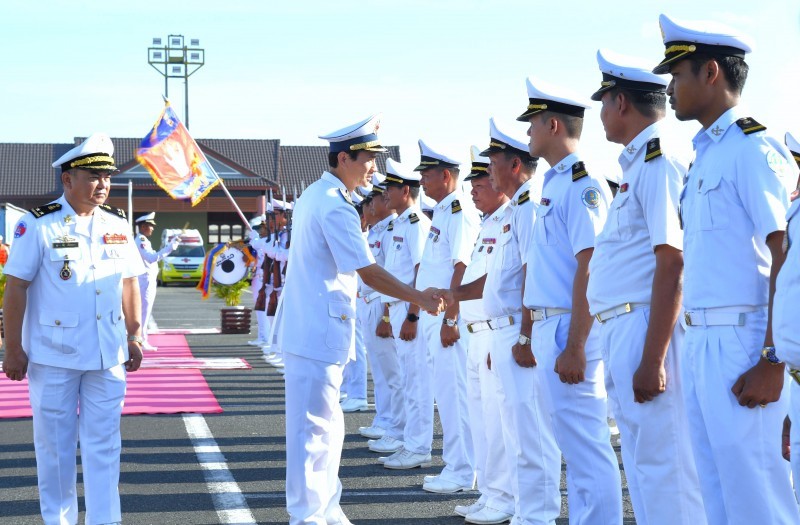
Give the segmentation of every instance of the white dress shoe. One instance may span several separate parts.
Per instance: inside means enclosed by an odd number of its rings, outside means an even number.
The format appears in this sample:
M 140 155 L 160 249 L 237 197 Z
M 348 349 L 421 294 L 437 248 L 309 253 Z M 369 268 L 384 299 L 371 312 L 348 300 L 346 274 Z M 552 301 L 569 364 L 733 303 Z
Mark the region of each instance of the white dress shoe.
M 402 453 L 404 449 L 402 447 L 392 454 L 388 456 L 382 456 L 378 458 L 378 462 L 382 464 L 384 464 L 387 460 L 397 458 Z
M 369 450 L 380 453 L 392 453 L 397 451 L 404 446 L 403 441 L 387 436 L 383 436 L 382 438 L 375 440 L 369 440 L 368 445 Z
M 359 431 L 360 435 L 366 438 L 373 439 L 378 439 L 382 438 L 385 434 L 385 429 L 379 427 L 373 426 L 368 427 L 359 427 Z
M 341 403 L 341 408 L 344 413 L 349 413 L 368 410 L 368 405 L 366 399 L 349 398 Z
M 473 486 L 466 486 L 444 480 L 439 477 L 437 479 L 423 484 L 422 489 L 429 492 L 447 494 L 454 493 L 466 490 L 471 490 Z
M 423 468 L 431 466 L 432 461 L 431 454 L 418 454 L 402 448 L 402 451 L 395 457 L 387 459 L 383 464 L 385 468 L 392 469 L 410 469 L 419 467 Z
M 432 482 L 438 479 L 439 477 L 439 475 L 428 475 L 424 476 L 424 483 L 427 483 Z
M 514 514 L 510 514 L 488 507 L 484 507 L 484 508 L 474 513 L 469 514 L 465 517 L 465 521 L 469 523 L 486 525 L 499 524 L 510 521 Z
M 458 516 L 466 517 L 467 515 L 475 513 L 481 510 L 485 507 L 485 503 L 479 500 L 474 503 L 470 505 L 457 505 L 454 509 L 455 514 L 460 515 Z
M 264 340 L 258 339 L 255 340 L 252 340 L 247 342 L 248 345 L 253 346 L 262 346 L 268 343 Z

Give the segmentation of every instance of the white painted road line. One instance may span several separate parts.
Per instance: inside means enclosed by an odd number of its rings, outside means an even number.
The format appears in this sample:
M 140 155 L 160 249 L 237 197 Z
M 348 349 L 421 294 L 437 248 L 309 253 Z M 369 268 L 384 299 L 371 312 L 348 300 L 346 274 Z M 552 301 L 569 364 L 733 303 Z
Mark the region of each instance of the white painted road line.
M 248 506 L 244 495 L 227 466 L 226 460 L 219 448 L 203 416 L 199 414 L 184 414 L 183 419 L 187 433 L 191 441 L 199 463 L 201 467 L 219 519 L 219 524 L 256 525 L 257 523 Z

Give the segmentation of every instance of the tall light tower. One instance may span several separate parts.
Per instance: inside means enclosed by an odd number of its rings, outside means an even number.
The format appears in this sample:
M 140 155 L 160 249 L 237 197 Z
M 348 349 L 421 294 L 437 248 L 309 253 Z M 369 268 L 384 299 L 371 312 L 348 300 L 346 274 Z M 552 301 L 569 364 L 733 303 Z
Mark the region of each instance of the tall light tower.
M 190 39 L 190 45 L 186 47 L 184 35 L 169 35 L 163 45 L 161 38 L 153 38 L 152 47 L 148 47 L 148 63 L 160 74 L 164 77 L 165 83 L 164 96 L 168 98 L 168 78 L 183 78 L 185 85 L 185 105 L 184 124 L 188 130 L 189 125 L 188 78 L 204 65 L 204 49 L 199 48 L 199 39 Z

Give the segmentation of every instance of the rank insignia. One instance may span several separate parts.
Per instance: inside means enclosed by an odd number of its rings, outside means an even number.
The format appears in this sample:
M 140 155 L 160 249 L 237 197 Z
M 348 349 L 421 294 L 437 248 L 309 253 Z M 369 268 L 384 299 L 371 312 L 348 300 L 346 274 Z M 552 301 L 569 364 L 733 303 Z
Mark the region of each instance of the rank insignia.
M 631 145 L 626 148 L 626 150 L 627 152 L 632 155 L 637 151 L 637 148 L 635 146 Z
M 597 208 L 600 198 L 598 189 L 593 187 L 589 187 L 584 189 L 581 196 L 581 200 L 586 207 L 592 209 Z
M 709 131 L 715 136 L 720 136 L 724 131 L 724 129 L 720 128 L 718 124 L 716 127 Z
M 503 234 L 504 233 L 508 233 L 509 232 L 511 228 L 510 224 L 505 224 L 502 229 Z
M 74 221 L 73 220 L 72 216 L 68 214 L 69 215 L 64 216 L 64 223 L 66 224 L 70 224 Z
M 493 250 L 493 246 L 489 246 L 487 249 L 487 253 L 491 253 Z
M 522 204 L 529 201 L 530 197 L 529 190 L 525 190 L 522 194 L 521 193 L 517 201 L 517 205 Z
M 453 214 L 460 212 L 462 209 L 459 200 L 456 199 L 452 201 L 451 210 Z
M 51 203 L 44 206 L 33 208 L 30 211 L 37 219 L 43 216 L 59 210 L 62 208 L 62 205 L 58 203 Z
M 549 206 L 551 202 L 549 198 L 545 198 L 543 197 L 540 201 L 540 205 L 547 206 Z
M 588 176 L 588 173 L 583 162 L 579 161 L 574 163 L 572 167 L 572 182 L 576 181 Z
M 660 139 L 657 137 L 648 141 L 644 161 L 648 162 L 658 157 L 663 155 L 660 144 Z
M 741 129 L 744 134 L 747 135 L 768 129 L 750 117 L 746 117 L 737 120 L 736 123 Z
M 416 213 L 411 213 L 409 216 L 409 221 L 411 224 L 415 224 L 416 223 L 420 220 Z
M 619 193 L 624 193 L 628 191 L 629 185 L 628 183 L 624 183 L 620 186 L 619 191 Z
M 128 242 L 127 236 L 124 234 L 103 234 L 103 240 L 105 244 L 124 244 Z

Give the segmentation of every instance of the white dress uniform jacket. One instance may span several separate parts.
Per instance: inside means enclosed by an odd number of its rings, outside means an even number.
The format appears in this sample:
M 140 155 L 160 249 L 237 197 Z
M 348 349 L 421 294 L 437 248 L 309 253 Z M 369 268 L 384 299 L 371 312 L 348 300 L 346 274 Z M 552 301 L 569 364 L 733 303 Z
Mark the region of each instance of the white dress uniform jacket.
M 573 287 L 577 263 L 575 255 L 594 246 L 596 234 L 601 231 L 606 219 L 611 194 L 607 181 L 589 174 L 577 154 L 573 153 L 563 159 L 545 173 L 541 198 L 527 255 L 527 270 L 523 303 L 530 309 L 544 311 L 543 318 L 534 322 L 532 330 L 532 349 L 544 374 L 555 437 L 567 463 L 567 478 L 570 513 L 578 522 L 620 524 L 622 520 L 622 500 L 618 462 L 610 443 L 600 344 L 595 330 L 591 331 L 585 344 L 586 367 L 583 382 L 573 385 L 562 383 L 554 370 L 556 360 L 566 347 L 571 316 Z M 562 309 L 560 314 L 548 315 L 547 311 L 552 308 Z
M 679 368 L 680 354 L 684 331 L 680 323 L 676 324 L 664 364 L 667 378 L 667 390 L 649 403 L 635 403 L 632 382 L 641 360 L 649 323 L 651 294 L 656 267 L 655 247 L 665 245 L 681 250 L 683 237 L 678 214 L 678 202 L 685 167 L 672 156 L 663 153 L 658 123 L 644 128 L 622 151 L 618 159 L 624 173 L 619 190 L 611 204 L 608 220 L 598 238 L 591 262 L 587 293 L 591 314 L 601 313 L 604 321 L 598 328 L 602 339 L 607 393 L 618 408 L 615 415 L 623 443 L 622 452 L 631 499 L 638 523 L 643 525 L 702 524 L 706 520 L 692 453 Z M 632 305 L 627 314 L 625 304 Z
M 775 524 L 800 523 L 796 501 L 789 480 L 789 465 L 780 454 L 782 422 L 788 410 L 788 395 L 782 395 L 780 401 L 752 409 L 740 406 L 730 389 L 740 376 L 758 362 L 766 331 L 771 257 L 765 241 L 770 233 L 783 230 L 788 202 L 787 189 L 795 183 L 787 168 L 791 155 L 780 142 L 766 135 L 752 119 L 743 117 L 737 106 L 723 113 L 712 125 L 699 131 L 693 140 L 696 158 L 687 175 L 680 200 L 684 234 L 684 303 L 687 328 L 682 369 L 693 448 L 709 523 L 745 524 L 758 522 Z
M 289 265 L 284 288 L 282 323 L 279 342 L 285 358 L 286 416 L 287 447 L 287 475 L 286 496 L 291 525 L 307 524 L 322 525 L 344 521 L 339 501 L 341 491 L 338 470 L 344 436 L 343 415 L 338 401 L 345 362 L 354 356 L 356 280 L 356 270 L 373 264 L 374 260 L 362 235 L 358 216 L 344 184 L 331 173 L 325 172 L 319 180 L 309 186 L 297 202 L 293 219 L 293 234 L 289 258 L 302 263 Z

